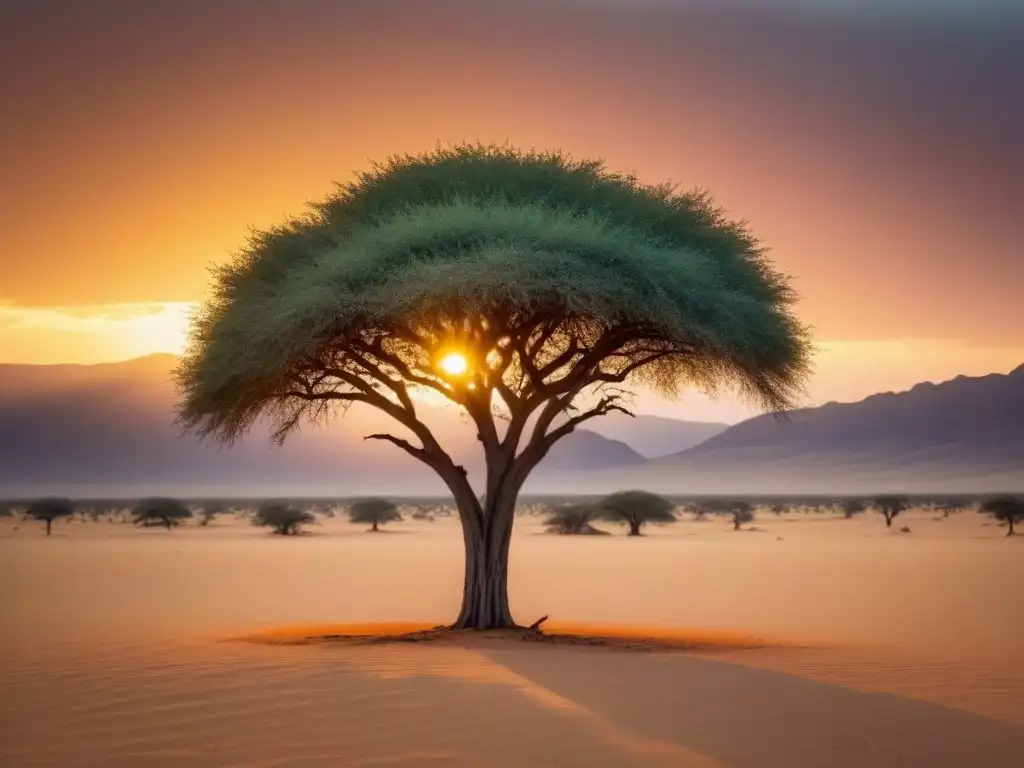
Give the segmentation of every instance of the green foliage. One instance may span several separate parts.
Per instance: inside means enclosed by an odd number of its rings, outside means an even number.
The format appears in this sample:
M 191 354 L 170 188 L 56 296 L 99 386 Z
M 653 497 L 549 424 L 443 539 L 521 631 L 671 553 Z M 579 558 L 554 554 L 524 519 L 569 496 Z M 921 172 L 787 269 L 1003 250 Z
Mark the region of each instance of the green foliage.
M 271 503 L 259 507 L 255 512 L 252 519 L 253 525 L 274 528 L 273 533 L 281 535 L 297 535 L 300 531 L 301 526 L 315 523 L 315 517 L 312 513 L 299 509 L 289 504 Z
M 1008 536 L 1014 535 L 1016 523 L 1024 522 L 1024 498 L 1018 496 L 1003 495 L 986 499 L 978 508 L 979 513 L 987 515 L 1007 525 L 1008 529 Z
M 601 510 L 593 504 L 570 504 L 562 506 L 550 507 L 545 512 L 544 524 L 549 532 L 570 535 L 593 534 L 600 534 L 605 532 L 592 527 L 591 522 L 601 518 Z
M 192 510 L 181 501 L 173 498 L 153 497 L 141 501 L 133 508 L 132 517 L 134 524 L 147 527 L 155 525 L 162 525 L 169 530 L 193 516 Z
M 24 513 L 26 517 L 45 522 L 47 535 L 50 534 L 53 521 L 60 518 L 71 517 L 75 512 L 76 506 L 70 499 L 62 497 L 44 497 L 29 504 Z
M 674 506 L 670 501 L 661 496 L 640 490 L 631 490 L 614 493 L 602 499 L 596 506 L 596 518 L 625 524 L 629 526 L 628 535 L 640 535 L 641 530 L 647 523 L 664 524 L 676 522 L 676 518 L 673 512 Z
M 396 505 L 386 499 L 378 498 L 367 498 L 354 503 L 347 509 L 350 522 L 358 524 L 370 524 L 375 532 L 379 526 L 390 522 L 401 522 L 403 518 Z
M 632 371 L 627 378 L 670 394 L 691 383 L 711 391 L 727 383 L 769 409 L 784 409 L 794 402 L 809 368 L 810 338 L 791 313 L 795 297 L 784 276 L 772 269 L 761 246 L 741 223 L 728 220 L 705 192 L 677 192 L 670 185 L 652 186 L 606 170 L 600 162 L 573 160 L 561 153 L 522 152 L 508 147 L 462 146 L 413 157 L 397 157 L 360 175 L 303 217 L 255 234 L 234 262 L 217 270 L 214 297 L 199 313 L 177 378 L 184 396 L 180 414 L 186 425 L 230 443 L 264 413 L 276 419 L 281 438 L 305 415 L 313 419 L 326 412 L 284 395 L 295 390 L 292 373 L 310 359 L 324 360 L 341 340 L 381 338 L 414 328 L 437 339 L 467 318 L 489 317 L 493 324 L 538 315 L 563 318 L 562 330 L 587 342 L 612 325 L 644 327 L 648 343 L 625 348 L 618 370 L 660 346 L 664 354 Z

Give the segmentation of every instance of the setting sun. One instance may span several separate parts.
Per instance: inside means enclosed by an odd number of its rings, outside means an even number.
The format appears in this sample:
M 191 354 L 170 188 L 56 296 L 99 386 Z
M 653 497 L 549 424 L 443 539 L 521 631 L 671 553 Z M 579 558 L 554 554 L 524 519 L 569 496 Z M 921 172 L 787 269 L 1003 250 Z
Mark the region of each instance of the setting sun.
M 452 352 L 445 355 L 439 362 L 439 366 L 447 375 L 458 376 L 464 374 L 468 368 L 468 363 L 464 355 L 456 352 Z

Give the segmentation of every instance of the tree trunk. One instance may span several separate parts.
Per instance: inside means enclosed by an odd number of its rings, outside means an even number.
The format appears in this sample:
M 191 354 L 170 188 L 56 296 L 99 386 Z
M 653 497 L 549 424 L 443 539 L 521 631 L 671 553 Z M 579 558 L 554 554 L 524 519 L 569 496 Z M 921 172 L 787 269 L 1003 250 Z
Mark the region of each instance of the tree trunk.
M 452 629 L 497 629 L 518 627 L 511 615 L 508 596 L 508 565 L 515 501 L 514 489 L 501 489 L 495 494 L 497 501 L 483 504 L 483 515 L 475 511 L 473 499 L 455 499 L 460 507 L 465 549 L 465 576 L 461 611 Z
M 891 528 L 893 518 L 890 514 L 886 513 L 884 513 L 887 528 Z
M 1014 527 L 1015 523 L 1015 520 L 1013 516 L 1008 517 L 1008 530 L 1007 537 L 1015 535 Z
M 378 527 L 378 521 L 374 520 L 372 523 L 371 531 L 376 532 L 379 530 Z
M 629 525 L 630 529 L 627 535 L 632 536 L 641 536 L 641 531 L 642 523 L 638 520 L 630 520 Z
M 46 535 L 51 535 L 51 532 L 52 520 L 48 519 L 46 521 Z
M 739 531 L 741 528 L 741 523 L 739 519 L 738 518 L 734 518 L 734 531 Z

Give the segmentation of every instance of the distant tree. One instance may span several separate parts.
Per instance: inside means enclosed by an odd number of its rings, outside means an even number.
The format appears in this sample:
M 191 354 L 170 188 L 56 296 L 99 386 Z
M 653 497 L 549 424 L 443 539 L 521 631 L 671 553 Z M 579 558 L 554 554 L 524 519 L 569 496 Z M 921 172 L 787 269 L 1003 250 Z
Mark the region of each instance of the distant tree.
M 887 528 L 891 528 L 893 520 L 909 508 L 910 502 L 907 496 L 901 495 L 882 495 L 873 499 L 870 506 L 876 511 L 884 516 Z
M 642 528 L 648 523 L 663 524 L 676 522 L 672 503 L 663 497 L 643 491 L 633 490 L 614 493 L 601 500 L 596 506 L 596 518 L 626 524 L 629 528 L 627 536 L 640 536 Z
M 728 500 L 723 503 L 727 513 L 731 515 L 735 532 L 741 530 L 742 525 L 748 523 L 753 522 L 755 518 L 753 507 L 749 502 L 742 500 Z
M 956 514 L 967 510 L 970 505 L 966 500 L 958 498 L 949 498 L 938 500 L 934 505 L 935 509 L 942 512 L 942 517 L 947 518 L 952 514 Z
M 849 498 L 841 500 L 838 506 L 845 519 L 851 519 L 865 511 L 867 507 L 863 500 L 855 498 Z
M 257 508 L 252 518 L 252 525 L 272 528 L 274 534 L 285 535 L 297 535 L 300 531 L 301 526 L 315 523 L 315 517 L 312 513 L 297 508 L 289 504 L 271 503 Z
M 53 521 L 57 519 L 71 517 L 75 511 L 75 504 L 69 499 L 61 497 L 47 497 L 31 502 L 25 511 L 25 516 L 46 523 L 46 535 L 50 535 Z
M 788 503 L 784 501 L 775 501 L 768 506 L 769 510 L 777 516 L 780 516 L 788 512 L 790 507 Z
M 435 517 L 430 507 L 416 506 L 410 514 L 411 519 L 433 522 L 435 521 Z
M 204 504 L 201 508 L 199 525 L 206 526 L 220 515 L 227 513 L 228 510 L 226 506 L 220 503 L 211 502 Z
M 570 535 L 593 534 L 606 533 L 593 527 L 590 522 L 600 518 L 600 510 L 593 504 L 570 504 L 569 505 L 557 506 L 548 508 L 544 523 L 549 532 Z
M 142 500 L 133 509 L 132 516 L 134 524 L 146 527 L 157 525 L 162 525 L 169 531 L 183 521 L 193 516 L 192 510 L 182 502 L 174 498 L 155 497 Z
M 379 526 L 391 522 L 400 522 L 403 518 L 396 505 L 386 499 L 378 498 L 369 498 L 353 503 L 349 508 L 348 512 L 350 523 L 371 524 L 371 531 L 379 531 Z
M 1008 528 L 1007 536 L 1014 536 L 1016 523 L 1024 521 L 1024 498 L 1017 496 L 1002 495 L 988 499 L 981 504 L 978 511 L 1006 524 Z

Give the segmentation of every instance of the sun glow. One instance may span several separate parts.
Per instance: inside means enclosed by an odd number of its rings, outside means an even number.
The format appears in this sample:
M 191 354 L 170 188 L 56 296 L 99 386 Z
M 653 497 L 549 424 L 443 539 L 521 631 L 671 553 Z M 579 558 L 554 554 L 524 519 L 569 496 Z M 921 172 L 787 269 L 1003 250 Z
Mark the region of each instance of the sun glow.
M 440 360 L 438 364 L 441 370 L 445 373 L 452 376 L 459 376 L 465 374 L 468 369 L 468 362 L 464 355 L 456 352 L 450 352 L 443 356 Z

